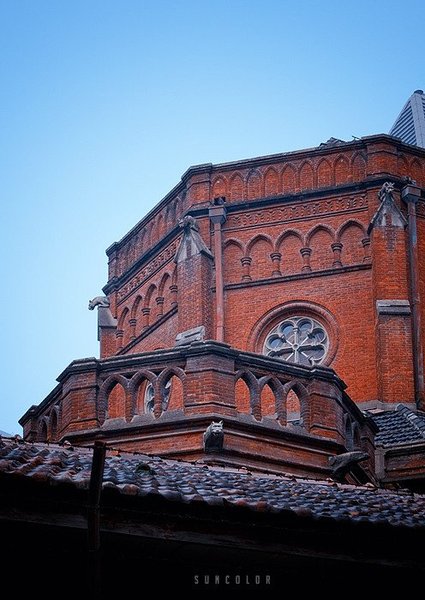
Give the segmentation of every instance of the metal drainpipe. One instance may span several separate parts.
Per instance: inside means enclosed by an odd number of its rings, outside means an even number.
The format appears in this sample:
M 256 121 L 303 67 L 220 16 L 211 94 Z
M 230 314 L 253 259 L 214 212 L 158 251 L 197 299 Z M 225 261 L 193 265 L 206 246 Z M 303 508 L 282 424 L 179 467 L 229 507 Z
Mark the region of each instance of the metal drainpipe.
M 214 228 L 214 250 L 215 272 L 216 302 L 216 341 L 224 342 L 224 293 L 223 270 L 222 235 L 221 225 L 226 221 L 226 210 L 224 204 L 225 198 L 214 199 L 214 204 L 209 209 L 209 216 Z
M 425 410 L 425 392 L 424 379 L 423 356 L 423 347 L 421 321 L 419 279 L 419 263 L 417 237 L 416 204 L 421 195 L 421 190 L 417 185 L 408 184 L 402 190 L 401 194 L 408 207 L 408 236 L 409 258 L 410 289 L 412 308 L 412 332 L 414 371 L 415 395 L 416 407 L 421 410 Z

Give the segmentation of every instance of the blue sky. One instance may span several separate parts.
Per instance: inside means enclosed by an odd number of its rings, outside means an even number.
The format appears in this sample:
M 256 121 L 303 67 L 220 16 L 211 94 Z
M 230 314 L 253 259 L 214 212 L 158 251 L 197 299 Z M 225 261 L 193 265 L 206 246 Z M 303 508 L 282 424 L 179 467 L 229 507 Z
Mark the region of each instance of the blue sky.
M 1 310 L 2 320 L 0 430 L 20 432 L 17 420 L 30 405 L 39 403 L 55 384 L 55 378 L 73 358 L 98 355 L 95 314 L 87 310 L 88 299 L 100 293 L 107 277 L 105 249 L 118 239 L 173 187 L 190 164 L 220 162 L 314 146 L 332 136 L 344 139 L 388 131 L 407 97 L 416 89 L 425 87 L 425 76 L 418 27 L 425 22 L 425 3 L 421 0 L 390 1 L 236 0 L 193 1 L 149 0 L 0 0 L 0 189 L 3 243 Z

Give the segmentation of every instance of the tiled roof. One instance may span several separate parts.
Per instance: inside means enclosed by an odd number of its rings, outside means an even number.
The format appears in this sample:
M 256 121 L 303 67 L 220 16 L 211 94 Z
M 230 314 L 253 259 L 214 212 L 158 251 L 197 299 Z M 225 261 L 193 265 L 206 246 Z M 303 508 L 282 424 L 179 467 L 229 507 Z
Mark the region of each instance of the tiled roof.
M 425 441 L 425 415 L 419 415 L 415 413 L 407 407 L 400 404 L 394 410 L 370 415 L 377 426 L 379 430 L 375 437 L 375 445 L 382 446 L 386 447 Z
M 247 507 L 255 511 L 278 513 L 289 511 L 299 516 L 318 518 L 329 518 L 341 521 L 362 521 L 414 527 L 425 527 L 425 497 L 407 492 L 396 492 L 374 488 L 370 485 L 360 486 L 337 484 L 329 480 L 317 481 L 286 476 L 252 473 L 248 471 L 169 460 L 138 454 L 119 454 L 108 451 L 105 466 L 103 488 L 113 488 L 123 494 L 142 497 L 151 496 L 162 496 L 168 500 L 187 504 L 200 502 L 217 506 L 233 505 Z M 85 448 L 76 448 L 0 439 L 0 473 L 24 477 L 54 485 L 65 483 L 84 489 L 88 489 L 92 457 L 92 450 Z

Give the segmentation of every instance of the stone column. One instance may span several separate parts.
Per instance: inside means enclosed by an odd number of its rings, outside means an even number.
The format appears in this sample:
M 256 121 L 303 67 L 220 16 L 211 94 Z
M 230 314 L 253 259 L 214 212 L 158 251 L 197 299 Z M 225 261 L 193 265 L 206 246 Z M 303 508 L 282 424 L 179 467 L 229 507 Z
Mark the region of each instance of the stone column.
M 272 276 L 277 277 L 281 276 L 282 274 L 280 268 L 280 264 L 282 256 L 281 253 L 277 252 L 273 252 L 270 256 L 272 261 L 273 267 Z
M 370 247 L 371 242 L 369 237 L 364 237 L 361 242 L 364 250 L 364 253 L 363 262 L 370 262 L 371 260 Z
M 162 316 L 163 315 L 164 297 L 158 297 L 156 298 L 157 310 L 157 316 L 158 318 Z
M 306 247 L 300 249 L 300 251 L 303 261 L 303 265 L 301 271 L 304 272 L 311 272 L 310 259 L 311 254 L 313 249 Z
M 333 252 L 333 267 L 336 268 L 342 267 L 341 257 L 341 253 L 343 246 L 343 244 L 339 242 L 336 242 L 331 244 L 331 248 Z
M 241 259 L 241 263 L 243 268 L 242 280 L 247 281 L 251 281 L 250 271 L 250 267 L 252 262 L 252 258 L 250 257 L 244 257 Z

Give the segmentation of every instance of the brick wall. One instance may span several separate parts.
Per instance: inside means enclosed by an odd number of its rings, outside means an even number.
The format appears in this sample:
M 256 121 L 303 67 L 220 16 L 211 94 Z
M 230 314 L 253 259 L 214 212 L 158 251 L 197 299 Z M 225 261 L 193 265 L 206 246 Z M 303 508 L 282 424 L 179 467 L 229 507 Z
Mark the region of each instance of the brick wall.
M 215 336 L 216 285 L 224 285 L 224 342 L 237 349 L 261 354 L 267 333 L 285 319 L 296 316 L 313 318 L 326 330 L 330 343 L 323 365 L 330 367 L 346 382 L 351 399 L 359 403 L 413 402 L 414 394 L 409 281 L 405 227 L 383 221 L 379 227 L 368 228 L 380 204 L 377 194 L 383 182 L 391 179 L 399 190 L 406 174 L 425 186 L 425 151 L 408 147 L 386 136 L 377 136 L 350 143 L 220 165 L 203 165 L 189 169 L 175 189 L 119 242 L 109 248 L 109 280 L 105 288 L 117 326 L 108 328 L 102 341 L 102 357 L 130 357 L 135 354 L 174 347 L 176 334 L 204 324 L 208 340 Z M 174 383 L 173 409 L 192 416 L 218 413 L 234 418 L 238 411 L 257 420 L 285 422 L 286 414 L 278 411 L 283 382 L 256 371 L 236 374 L 205 356 L 188 360 L 184 383 Z M 125 372 L 108 371 L 110 379 L 96 380 L 96 364 L 61 382 L 60 398 L 56 396 L 25 422 L 26 437 L 53 438 L 63 432 L 81 432 L 101 427 L 105 418 L 129 423 L 142 409 L 138 396 L 136 413 Z M 313 387 L 306 392 L 301 386 L 285 391 L 285 410 L 304 419 L 314 434 L 344 441 L 343 415 L 332 395 Z M 217 278 L 214 266 L 214 234 L 207 212 L 212 200 L 225 195 L 228 219 L 222 224 L 223 246 L 223 283 Z M 184 235 L 177 222 L 188 212 L 195 216 L 204 250 L 188 253 L 183 260 L 174 262 Z M 418 233 L 419 257 L 425 254 L 425 206 L 418 202 Z M 396 314 L 378 310 L 378 302 L 404 302 L 406 310 Z M 425 270 L 419 272 L 423 320 L 425 324 Z M 199 431 L 189 436 L 199 451 Z M 309 411 L 302 396 L 307 392 L 310 398 Z M 396 192 L 396 205 L 405 211 Z M 182 434 L 182 445 L 190 452 Z
M 215 295 L 215 279 L 207 260 L 199 259 L 178 274 L 172 259 L 182 236 L 176 222 L 186 210 L 197 210 L 201 236 L 209 248 L 213 249 L 213 234 L 205 209 L 214 197 L 225 196 L 228 209 L 227 220 L 223 226 L 223 261 L 225 296 L 225 342 L 233 346 L 249 351 L 261 351 L 265 332 L 279 321 L 279 312 L 287 315 L 286 306 L 291 302 L 293 311 L 314 317 L 325 326 L 331 338 L 332 350 L 325 362 L 346 381 L 350 395 L 358 402 L 413 400 L 412 386 L 410 318 L 406 318 L 396 325 L 397 334 L 389 333 L 383 323 L 377 324 L 375 311 L 376 299 L 409 299 L 404 231 L 382 237 L 376 233 L 372 244 L 366 230 L 379 204 L 377 193 L 381 184 L 374 186 L 372 179 L 410 175 L 423 185 L 425 181 L 425 161 L 421 151 L 409 150 L 385 136 L 335 147 L 327 147 L 223 165 L 197 167 L 184 174 L 182 181 L 150 215 L 130 233 L 110 255 L 115 275 L 122 278 L 112 291 L 118 322 L 116 352 L 138 352 L 173 345 L 176 333 L 202 323 L 207 326 L 207 338 L 213 335 Z M 399 368 L 391 357 L 391 348 L 403 353 L 402 368 L 407 378 L 403 387 L 392 383 Z M 161 317 L 178 304 L 178 316 L 161 321 Z M 419 248 L 424 247 L 425 231 L 420 220 Z M 425 291 L 425 276 L 421 274 L 422 295 Z

